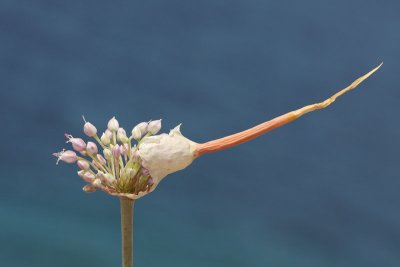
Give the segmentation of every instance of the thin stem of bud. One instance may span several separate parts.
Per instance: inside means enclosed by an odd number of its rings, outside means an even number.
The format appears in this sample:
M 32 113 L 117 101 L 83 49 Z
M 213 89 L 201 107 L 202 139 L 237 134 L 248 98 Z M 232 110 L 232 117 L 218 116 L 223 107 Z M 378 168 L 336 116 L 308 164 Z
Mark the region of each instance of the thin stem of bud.
M 104 149 L 106 148 L 102 142 L 101 141 L 97 134 L 96 135 L 92 137 L 98 142 L 100 146 Z
M 112 141 L 114 146 L 117 144 L 116 131 L 112 131 L 113 136 L 113 140 Z

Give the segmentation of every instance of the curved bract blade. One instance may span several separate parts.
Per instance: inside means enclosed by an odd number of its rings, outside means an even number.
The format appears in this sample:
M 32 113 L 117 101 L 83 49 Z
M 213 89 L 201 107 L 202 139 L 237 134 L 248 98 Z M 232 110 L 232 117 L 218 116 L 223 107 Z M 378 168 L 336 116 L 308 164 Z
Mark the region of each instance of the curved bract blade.
M 355 88 L 366 79 L 381 67 L 383 63 L 381 64 L 366 74 L 360 77 L 348 86 L 324 101 L 319 103 L 308 105 L 299 109 L 292 111 L 244 131 L 201 144 L 197 144 L 195 154 L 196 157 L 200 156 L 206 153 L 214 152 L 232 147 L 251 140 L 272 130 L 290 122 L 300 117 L 305 114 L 316 110 L 325 108 L 334 102 L 338 97 Z

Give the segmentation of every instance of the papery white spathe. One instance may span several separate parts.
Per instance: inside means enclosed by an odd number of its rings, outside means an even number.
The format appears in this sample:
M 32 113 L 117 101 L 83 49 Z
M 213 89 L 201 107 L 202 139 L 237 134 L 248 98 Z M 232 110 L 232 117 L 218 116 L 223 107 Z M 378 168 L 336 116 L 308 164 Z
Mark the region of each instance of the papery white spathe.
M 142 159 L 145 166 L 149 171 L 156 185 L 166 176 L 169 174 L 183 169 L 190 165 L 195 158 L 196 147 L 198 144 L 188 139 L 181 134 L 180 129 L 181 124 L 180 124 L 171 130 L 169 134 L 162 134 L 143 138 L 140 144 L 138 152 L 141 159 Z

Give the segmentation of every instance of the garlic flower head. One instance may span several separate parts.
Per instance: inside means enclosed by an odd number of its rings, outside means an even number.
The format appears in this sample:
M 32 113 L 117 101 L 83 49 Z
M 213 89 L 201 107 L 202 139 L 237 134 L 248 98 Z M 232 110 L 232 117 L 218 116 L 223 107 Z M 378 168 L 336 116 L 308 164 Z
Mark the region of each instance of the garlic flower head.
M 86 143 L 80 138 L 74 138 L 70 135 L 65 135 L 75 151 L 80 153 L 83 156 L 78 156 L 74 151 L 65 149 L 60 152 L 52 154 L 58 158 L 57 163 L 61 160 L 67 163 L 76 163 L 79 168 L 78 175 L 87 185 L 82 189 L 86 192 L 93 192 L 100 189 L 109 194 L 121 197 L 126 197 L 132 199 L 136 199 L 141 197 L 154 190 L 158 183 L 161 179 L 152 177 L 153 172 L 158 175 L 159 173 L 146 168 L 144 162 L 140 156 L 139 148 L 141 147 L 141 143 L 144 139 L 153 138 L 157 139 L 157 136 L 152 136 L 151 132 L 146 133 L 143 137 L 135 136 L 136 138 L 126 136 L 126 132 L 122 128 L 118 128 L 120 123 L 113 117 L 108 124 L 108 129 L 113 132 L 111 137 L 105 132 L 100 139 L 94 131 L 92 136 L 103 149 L 98 149 L 97 145 L 92 141 Z M 95 129 L 94 125 L 85 123 L 84 133 L 88 136 L 88 128 Z M 148 159 L 149 167 L 153 166 L 154 161 Z M 148 151 L 144 149 L 147 153 L 143 155 L 149 155 Z M 132 145 L 132 141 L 138 143 Z M 139 126 L 143 129 L 143 124 Z M 147 144 L 147 140 L 142 144 Z M 103 155 L 99 152 L 103 150 Z
M 76 138 L 66 134 L 67 142 L 72 144 L 74 150 L 80 153 L 84 157 L 78 156 L 73 150 L 66 150 L 52 154 L 58 158 L 57 163 L 61 160 L 67 163 L 76 163 L 81 170 L 77 174 L 88 184 L 82 189 L 86 192 L 93 192 L 100 189 L 112 195 L 134 199 L 139 198 L 153 191 L 163 178 L 172 173 L 183 169 L 190 165 L 194 159 L 204 154 L 218 151 L 232 147 L 254 139 L 270 131 L 293 121 L 310 112 L 328 107 L 339 97 L 355 88 L 362 82 L 380 68 L 380 65 L 357 79 L 347 87 L 341 90 L 324 101 L 306 106 L 279 116 L 248 129 L 231 135 L 199 144 L 192 141 L 183 136 L 180 131 L 180 125 L 171 130 L 169 134 L 162 134 L 154 135 L 161 129 L 161 120 L 140 123 L 133 128 L 132 135 L 128 137 L 125 130 L 119 126 L 119 122 L 114 117 L 108 121 L 107 128 L 100 139 L 97 135 L 97 128 L 90 123 L 85 122 L 84 131 L 86 135 L 95 139 L 102 148 L 103 155 L 99 154 L 99 150 L 96 144 L 90 141 L 86 143 L 80 138 Z M 132 145 L 132 141 L 137 143 Z

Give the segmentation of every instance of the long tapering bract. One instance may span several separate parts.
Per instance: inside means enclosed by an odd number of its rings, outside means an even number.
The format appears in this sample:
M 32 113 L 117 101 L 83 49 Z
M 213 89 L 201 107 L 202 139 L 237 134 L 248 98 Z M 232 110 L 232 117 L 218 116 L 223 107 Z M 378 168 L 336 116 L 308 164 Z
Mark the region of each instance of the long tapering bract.
M 196 150 L 196 156 L 200 156 L 206 153 L 214 152 L 232 147 L 251 140 L 272 130 L 295 120 L 305 114 L 316 110 L 325 108 L 334 102 L 338 97 L 355 88 L 366 79 L 381 67 L 383 63 L 381 64 L 366 74 L 360 77 L 348 86 L 324 101 L 319 103 L 308 105 L 280 116 L 251 128 L 238 133 L 197 145 Z

